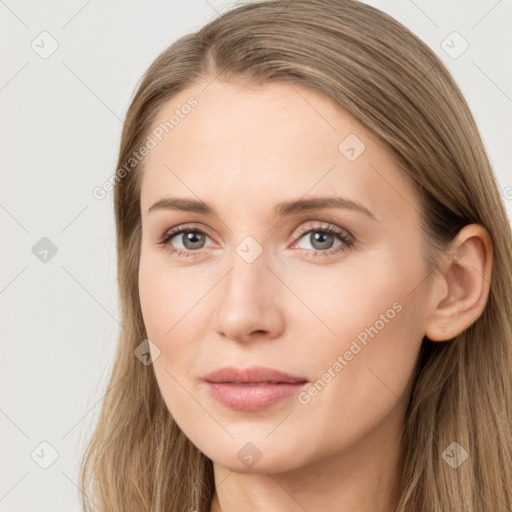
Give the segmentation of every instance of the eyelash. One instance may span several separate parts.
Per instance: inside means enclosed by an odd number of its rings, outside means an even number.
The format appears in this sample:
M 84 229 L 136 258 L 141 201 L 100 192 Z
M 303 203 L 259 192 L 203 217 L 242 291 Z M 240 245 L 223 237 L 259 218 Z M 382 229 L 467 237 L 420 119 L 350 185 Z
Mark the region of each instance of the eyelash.
M 315 226 L 309 225 L 300 229 L 298 241 L 305 235 L 314 232 L 328 233 L 334 235 L 344 244 L 333 249 L 328 249 L 323 251 L 315 250 L 307 252 L 307 255 L 313 254 L 315 258 L 317 255 L 328 256 L 344 252 L 352 247 L 355 242 L 354 238 L 345 231 L 332 225 L 325 226 Z M 171 247 L 169 243 L 171 239 L 180 234 L 188 232 L 200 233 L 207 236 L 209 235 L 193 224 L 175 227 L 169 230 L 165 233 L 158 244 L 166 247 L 167 250 L 179 257 L 192 257 L 200 255 L 202 251 L 185 251 Z

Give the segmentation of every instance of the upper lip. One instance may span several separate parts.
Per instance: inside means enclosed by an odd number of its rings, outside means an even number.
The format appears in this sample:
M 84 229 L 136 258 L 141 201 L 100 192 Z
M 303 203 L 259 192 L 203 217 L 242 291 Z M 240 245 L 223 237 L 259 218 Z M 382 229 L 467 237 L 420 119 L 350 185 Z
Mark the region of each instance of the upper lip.
M 204 377 L 205 381 L 213 383 L 265 383 L 265 382 L 277 384 L 278 383 L 289 383 L 293 384 L 306 382 L 307 379 L 300 377 L 291 375 L 275 369 L 263 367 L 237 368 L 231 366 L 218 369 L 210 373 Z

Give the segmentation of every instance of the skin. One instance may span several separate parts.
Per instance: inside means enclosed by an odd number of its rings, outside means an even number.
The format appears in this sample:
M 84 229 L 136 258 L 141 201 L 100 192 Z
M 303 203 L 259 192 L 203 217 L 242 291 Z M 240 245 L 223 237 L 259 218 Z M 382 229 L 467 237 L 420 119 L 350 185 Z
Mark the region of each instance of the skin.
M 146 157 L 141 185 L 142 239 L 139 279 L 140 300 L 148 337 L 161 352 L 153 350 L 155 375 L 167 407 L 184 433 L 214 464 L 216 488 L 211 511 L 393 511 L 398 499 L 393 490 L 399 467 L 399 438 L 415 365 L 424 335 L 435 341 L 448 340 L 476 321 L 487 301 L 491 264 L 489 236 L 480 225 L 465 226 L 453 243 L 461 245 L 458 259 L 444 257 L 437 272 L 428 275 L 420 245 L 419 204 L 409 181 L 397 169 L 387 148 L 349 115 L 320 94 L 301 86 L 274 83 L 251 87 L 216 80 L 193 85 L 165 103 L 153 126 L 165 121 L 193 95 L 199 103 Z M 234 411 L 212 399 L 201 377 L 228 364 L 239 367 L 267 366 L 316 382 L 331 368 L 331 380 L 305 405 L 294 395 L 262 411 Z M 342 196 L 366 206 L 376 219 L 354 210 L 331 207 L 299 212 L 280 219 L 273 214 L 277 202 L 327 195 Z M 157 201 L 170 197 L 200 199 L 216 209 L 218 216 L 168 209 L 147 210 Z M 302 227 L 322 232 L 322 226 L 336 226 L 351 233 L 355 244 L 327 257 L 320 252 L 345 245 L 335 234 L 322 245 L 298 231 Z M 394 304 L 402 308 L 348 361 L 344 356 L 357 336 L 380 319 Z M 170 228 L 189 223 L 206 234 L 203 245 L 190 246 L 179 233 L 164 246 L 158 244 Z M 364 142 L 365 150 L 352 162 L 337 147 L 351 133 Z M 251 264 L 238 255 L 237 248 L 249 236 L 259 248 L 263 251 Z M 250 468 L 236 454 L 250 441 L 262 457 Z M 347 364 L 337 373 L 331 367 L 341 354 Z M 169 252 L 172 247 L 188 252 L 188 257 Z

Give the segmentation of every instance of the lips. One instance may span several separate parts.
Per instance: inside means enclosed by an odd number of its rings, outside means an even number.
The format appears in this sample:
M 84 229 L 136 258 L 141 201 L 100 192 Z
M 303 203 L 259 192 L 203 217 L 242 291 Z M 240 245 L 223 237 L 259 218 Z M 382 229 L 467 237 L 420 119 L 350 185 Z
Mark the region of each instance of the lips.
M 305 378 L 291 375 L 271 368 L 259 367 L 255 367 L 244 369 L 238 369 L 234 367 L 224 367 L 209 374 L 204 378 L 207 382 L 216 383 L 234 383 L 238 384 L 249 383 L 265 383 L 276 384 L 283 383 L 292 384 L 303 383 L 307 381 Z
M 241 411 L 256 411 L 265 409 L 278 402 L 298 393 L 303 386 L 308 382 L 305 378 L 288 374 L 271 368 L 256 367 L 244 369 L 239 369 L 232 367 L 226 367 L 215 371 L 203 378 L 211 396 L 228 408 Z

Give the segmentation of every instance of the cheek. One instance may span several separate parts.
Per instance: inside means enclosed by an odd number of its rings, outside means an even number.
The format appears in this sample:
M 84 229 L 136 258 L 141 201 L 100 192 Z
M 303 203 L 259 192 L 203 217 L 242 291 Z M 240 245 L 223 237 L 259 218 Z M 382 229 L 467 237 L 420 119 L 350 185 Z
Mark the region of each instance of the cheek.
M 169 272 L 142 258 L 139 270 L 139 294 L 142 313 L 147 336 L 158 349 L 157 357 L 153 356 L 153 369 L 163 399 L 167 408 L 180 427 L 186 431 L 190 430 L 189 422 L 195 420 L 199 413 L 196 405 L 186 390 L 189 385 L 185 371 L 194 367 L 194 363 L 197 359 L 198 347 L 190 340 L 198 338 L 192 329 L 197 328 L 197 323 L 191 323 L 194 301 L 189 288 L 187 293 L 183 291 L 183 287 L 175 272 Z
M 316 369 L 315 382 L 302 397 L 302 403 L 315 409 L 326 424 L 331 425 L 333 437 L 341 436 L 340 429 L 348 437 L 361 431 L 361 425 L 372 425 L 382 420 L 399 401 L 405 403 L 423 337 L 422 322 L 422 303 L 424 299 L 421 283 L 424 276 L 420 255 L 411 255 L 406 263 L 397 255 L 390 252 L 389 256 L 381 259 L 378 264 L 367 265 L 365 271 L 355 271 L 344 274 L 336 283 L 319 280 L 314 282 L 323 286 L 324 293 L 310 294 L 309 298 L 318 300 L 316 305 L 322 320 L 335 332 L 317 338 L 314 351 L 310 350 L 310 364 Z
M 387 347 L 399 352 L 410 337 L 412 327 L 417 326 L 415 312 L 422 305 L 417 301 L 419 290 L 413 291 L 421 282 L 425 275 L 419 254 L 411 254 L 405 263 L 399 247 L 395 250 L 369 252 L 346 260 L 337 267 L 319 266 L 315 269 L 291 268 L 281 272 L 284 281 L 290 285 L 295 295 L 288 294 L 287 304 L 283 301 L 278 304 L 287 314 L 291 331 L 300 327 L 303 334 L 296 338 L 299 343 L 306 343 L 302 349 L 324 364 L 326 355 L 338 354 L 350 349 L 352 341 L 356 339 L 363 348 L 373 340 L 393 339 L 393 347 Z M 413 322 L 404 321 L 413 315 Z
M 165 273 L 160 273 L 148 264 L 144 264 L 141 260 L 141 265 L 139 269 L 139 296 L 142 314 L 147 334 L 151 340 L 157 342 L 162 339 L 164 333 L 171 327 L 169 324 L 172 319 L 168 317 L 168 309 L 167 305 L 169 299 L 167 278 Z
M 207 288 L 205 282 L 192 272 L 181 269 L 171 268 L 165 265 L 165 258 L 148 256 L 142 254 L 138 280 L 140 304 L 146 330 L 149 337 L 159 343 L 165 343 L 177 334 L 185 329 L 189 338 L 192 333 L 190 329 L 197 325 L 197 311 L 200 307 L 201 297 L 205 295 Z
M 194 370 L 200 354 L 200 340 L 204 339 L 203 332 L 207 324 L 201 301 L 208 290 L 207 284 L 192 276 L 192 273 L 162 266 L 162 258 L 141 257 L 141 262 L 139 270 L 139 294 L 141 309 L 147 336 L 160 349 L 159 357 L 155 360 L 154 367 L 157 378 L 166 384 L 164 389 L 174 388 L 178 383 L 171 378 L 171 374 L 182 382 L 186 371 Z

